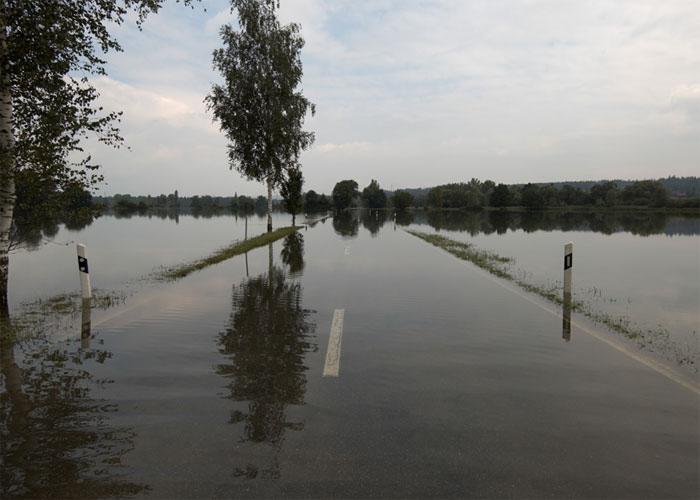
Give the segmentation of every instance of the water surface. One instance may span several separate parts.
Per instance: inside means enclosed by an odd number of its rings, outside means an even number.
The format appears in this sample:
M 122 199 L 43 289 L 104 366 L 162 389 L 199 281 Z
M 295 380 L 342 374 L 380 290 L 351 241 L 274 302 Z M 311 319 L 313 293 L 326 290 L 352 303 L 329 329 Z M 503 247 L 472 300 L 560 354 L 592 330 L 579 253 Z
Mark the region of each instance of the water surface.
M 377 214 L 351 213 L 329 219 L 295 235 L 173 282 L 142 284 L 124 302 L 105 310 L 93 310 L 90 334 L 81 337 L 79 319 L 73 333 L 56 342 L 54 334 L 2 350 L 2 497 L 289 498 L 475 498 L 479 497 L 684 498 L 698 494 L 700 462 L 697 393 L 637 361 L 634 351 L 617 350 L 573 324 L 569 341 L 562 339 L 562 318 L 472 266 L 404 232 L 402 227 Z M 339 377 L 322 377 L 332 318 L 336 309 L 345 310 Z M 548 233 L 519 233 L 517 229 L 503 234 L 518 241 L 500 244 L 538 260 L 530 246 L 546 247 Z M 164 248 L 181 226 L 171 222 L 158 233 L 150 226 L 153 249 Z M 121 271 L 127 281 L 161 263 L 150 251 L 135 271 Z M 172 253 L 172 262 L 195 253 L 196 244 L 183 238 L 183 248 Z M 240 233 L 240 222 L 224 216 L 211 222 L 219 229 L 231 226 Z M 225 245 L 229 237 L 201 235 L 201 241 Z M 499 236 L 455 231 L 451 235 L 485 239 Z M 582 230 L 576 237 L 617 237 Z M 107 282 L 116 286 L 120 281 L 117 271 Z M 415 217 L 417 229 L 433 230 Z M 623 238 L 611 247 L 630 244 Z M 35 266 L 43 250 L 34 253 Z

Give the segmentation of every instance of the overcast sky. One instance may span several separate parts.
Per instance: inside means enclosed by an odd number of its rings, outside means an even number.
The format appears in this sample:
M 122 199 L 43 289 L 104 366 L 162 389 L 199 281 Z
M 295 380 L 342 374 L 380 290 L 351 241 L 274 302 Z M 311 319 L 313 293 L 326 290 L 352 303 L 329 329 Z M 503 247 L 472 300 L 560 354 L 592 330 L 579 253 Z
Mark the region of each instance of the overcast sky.
M 355 179 L 362 190 L 374 177 L 385 188 L 425 187 L 475 178 L 507 183 L 700 175 L 700 9 L 697 1 L 576 1 L 281 0 L 281 21 L 299 23 L 306 45 L 303 50 L 303 92 L 316 106 L 316 116 L 307 118 L 304 128 L 316 133 L 316 143 L 301 156 L 306 188 L 329 194 L 337 180 Z M 131 151 L 90 146 L 102 165 L 106 181 L 99 194 L 158 194 L 179 191 L 180 195 L 264 195 L 265 185 L 248 181 L 228 169 L 225 138 L 202 101 L 220 76 L 212 69 L 211 52 L 221 45 L 218 30 L 222 24 L 235 21 L 225 0 L 204 0 L 191 9 L 171 1 L 139 31 L 132 22 L 113 30 L 125 51 L 108 55 L 108 76 L 95 80 L 104 107 L 123 111 L 121 130 Z

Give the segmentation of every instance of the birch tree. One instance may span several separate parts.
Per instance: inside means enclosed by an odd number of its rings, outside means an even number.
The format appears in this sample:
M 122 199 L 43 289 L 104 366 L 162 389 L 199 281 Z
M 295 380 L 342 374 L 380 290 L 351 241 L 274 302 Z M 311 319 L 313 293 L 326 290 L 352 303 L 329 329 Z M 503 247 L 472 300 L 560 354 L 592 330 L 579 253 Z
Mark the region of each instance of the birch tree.
M 224 47 L 213 52 L 213 64 L 226 81 L 222 84 L 214 84 L 205 102 L 229 140 L 228 150 L 229 166 L 249 179 L 267 183 L 268 199 L 268 232 L 272 230 L 272 192 L 285 181 L 287 171 L 297 165 L 300 153 L 313 143 L 314 133 L 301 130 L 307 112 L 315 113 L 315 107 L 298 89 L 302 75 L 301 50 L 304 44 L 299 25 L 293 23 L 282 26 L 276 16 L 278 4 L 275 0 L 232 0 L 231 4 L 238 14 L 239 31 L 229 24 L 223 26 L 220 31 Z
M 150 13 L 158 10 L 164 0 L 0 0 L 0 308 L 7 309 L 10 231 L 16 200 L 16 179 L 18 172 L 27 172 L 39 181 L 47 180 L 59 190 L 68 185 L 88 187 L 102 180 L 98 168 L 81 146 L 81 141 L 91 135 L 107 145 L 119 146 L 122 141 L 117 126 L 119 113 L 105 111 L 97 105 L 98 93 L 87 77 L 106 74 L 102 53 L 121 50 L 117 40 L 108 32 L 108 26 L 122 24 L 128 12 L 136 12 L 139 24 Z M 192 0 L 181 0 L 187 5 Z
M 295 167 L 288 170 L 287 179 L 281 184 L 280 193 L 283 199 L 282 203 L 285 210 L 292 215 L 292 225 L 296 225 L 295 220 L 296 214 L 300 212 L 303 208 L 303 202 L 304 202 L 302 190 L 304 181 L 303 176 L 300 169 Z

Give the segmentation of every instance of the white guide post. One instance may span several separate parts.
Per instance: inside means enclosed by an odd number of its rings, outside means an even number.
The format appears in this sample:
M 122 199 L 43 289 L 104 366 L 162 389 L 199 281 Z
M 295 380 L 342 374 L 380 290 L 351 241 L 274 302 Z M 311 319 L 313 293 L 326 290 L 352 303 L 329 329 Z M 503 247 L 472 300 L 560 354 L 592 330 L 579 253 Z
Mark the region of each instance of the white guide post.
M 78 263 L 82 298 L 85 299 L 91 299 L 92 295 L 89 276 L 89 271 L 85 245 L 81 244 L 77 244 Z
M 572 288 L 572 278 L 573 246 L 573 242 L 569 242 L 565 244 L 564 261 L 564 300 L 571 300 Z

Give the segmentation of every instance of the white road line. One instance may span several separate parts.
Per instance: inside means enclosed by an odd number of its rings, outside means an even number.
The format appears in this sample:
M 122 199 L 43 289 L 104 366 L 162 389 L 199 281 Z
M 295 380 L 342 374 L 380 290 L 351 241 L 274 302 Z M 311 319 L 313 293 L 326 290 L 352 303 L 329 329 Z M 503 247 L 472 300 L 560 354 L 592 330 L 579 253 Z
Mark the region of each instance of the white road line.
M 323 372 L 323 377 L 330 376 L 338 377 L 339 373 L 339 367 L 344 316 L 344 309 L 335 309 L 332 322 L 327 353 L 326 360 Z

